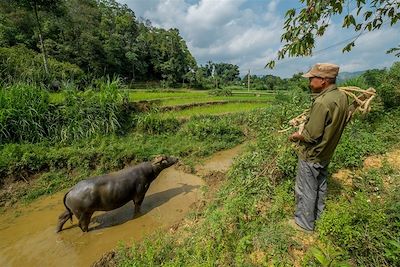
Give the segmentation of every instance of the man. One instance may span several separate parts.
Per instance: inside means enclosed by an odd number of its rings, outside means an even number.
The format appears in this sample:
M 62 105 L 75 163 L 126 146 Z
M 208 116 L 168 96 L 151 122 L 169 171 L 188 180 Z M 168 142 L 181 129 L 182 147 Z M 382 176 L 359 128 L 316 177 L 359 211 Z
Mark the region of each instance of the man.
M 324 207 L 324 202 L 327 191 L 327 168 L 336 147 L 346 124 L 348 112 L 348 100 L 346 94 L 338 90 L 336 83 L 336 77 L 339 70 L 339 66 L 328 63 L 317 63 L 311 70 L 303 75 L 303 77 L 309 78 L 309 86 L 314 94 L 312 106 L 302 132 L 295 132 L 289 138 L 290 141 L 300 141 L 300 149 L 298 165 L 298 171 L 296 179 L 295 188 L 296 204 L 294 222 L 296 227 L 300 226 L 303 230 L 310 231 L 314 230 L 315 221 L 319 218 Z

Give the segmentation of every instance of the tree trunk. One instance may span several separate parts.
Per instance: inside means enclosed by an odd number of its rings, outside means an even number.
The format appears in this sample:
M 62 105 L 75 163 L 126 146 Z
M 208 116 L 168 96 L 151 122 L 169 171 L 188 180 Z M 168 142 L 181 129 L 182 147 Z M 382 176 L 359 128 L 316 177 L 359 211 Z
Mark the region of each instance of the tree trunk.
M 37 5 L 35 0 L 34 2 L 34 10 L 37 23 L 39 32 L 39 36 L 40 44 L 41 47 L 44 64 L 45 72 L 47 76 L 49 75 L 48 66 L 47 57 L 43 41 L 42 35 L 42 31 L 39 19 L 37 9 Z

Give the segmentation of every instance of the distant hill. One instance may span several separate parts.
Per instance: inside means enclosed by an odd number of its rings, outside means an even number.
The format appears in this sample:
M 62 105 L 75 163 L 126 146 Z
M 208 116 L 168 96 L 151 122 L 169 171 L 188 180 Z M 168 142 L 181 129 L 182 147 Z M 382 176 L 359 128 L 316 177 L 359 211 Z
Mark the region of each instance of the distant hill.
M 350 72 L 340 72 L 338 75 L 337 80 L 338 82 L 342 82 L 351 78 L 352 78 L 362 75 L 365 71 L 366 73 L 365 69 L 364 71 Z

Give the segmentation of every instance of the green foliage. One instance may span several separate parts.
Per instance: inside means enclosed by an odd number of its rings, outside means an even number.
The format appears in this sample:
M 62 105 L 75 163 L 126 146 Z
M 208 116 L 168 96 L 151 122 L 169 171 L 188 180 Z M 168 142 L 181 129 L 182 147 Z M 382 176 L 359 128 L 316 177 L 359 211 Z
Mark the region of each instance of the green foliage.
M 55 117 L 56 121 L 55 126 L 54 133 L 61 142 L 68 142 L 86 137 L 86 138 L 98 134 L 107 134 L 117 132 L 121 127 L 121 123 L 123 119 L 123 105 L 124 97 L 118 92 L 116 87 L 110 86 L 109 87 L 101 88 L 99 92 L 95 92 L 91 90 L 80 92 L 70 90 L 65 92 L 65 100 L 62 107 L 58 108 Z M 62 118 L 62 123 L 58 123 L 56 122 Z
M 312 247 L 310 250 L 311 253 L 319 263 L 321 266 L 326 267 L 348 267 L 353 266 L 347 262 L 342 260 L 343 254 L 344 254 L 343 250 L 338 247 L 335 247 L 329 244 L 325 247 Z
M 362 76 L 369 87 L 378 88 L 384 80 L 385 73 L 386 71 L 385 69 L 381 70 L 377 69 L 371 69 L 373 70 L 368 70 L 363 73 Z
M 181 130 L 180 130 L 179 134 L 201 140 L 202 139 L 209 138 L 217 140 L 223 136 L 225 140 L 232 141 L 236 141 L 244 135 L 237 125 L 233 125 L 229 120 L 217 117 L 213 118 L 205 118 L 198 118 L 194 119 L 183 125 Z
M 292 147 L 288 146 L 283 148 L 283 151 L 280 152 L 276 159 L 276 164 L 278 168 L 284 177 L 292 178 L 296 176 L 297 164 L 297 156 L 294 149 Z
M 357 32 L 378 30 L 386 20 L 390 20 L 392 26 L 398 22 L 399 18 L 397 10 L 400 8 L 400 3 L 395 1 L 375 0 L 368 1 L 362 0 L 352 1 L 348 0 L 344 1 L 309 1 L 299 0 L 303 3 L 306 2 L 306 6 L 298 10 L 294 9 L 290 9 L 285 13 L 284 32 L 281 37 L 281 41 L 285 43 L 278 53 L 277 59 L 280 60 L 287 56 L 292 57 L 311 55 L 314 48 L 316 38 L 323 36 L 330 24 L 331 18 L 338 15 L 342 15 L 342 28 L 352 28 Z M 355 45 L 355 39 L 344 45 L 343 52 L 350 51 Z M 273 69 L 276 61 L 272 60 L 265 65 Z M 397 49 L 392 49 L 391 52 L 397 51 Z M 350 10 L 356 10 L 351 13 Z
M 61 104 L 53 105 L 49 103 L 49 95 L 47 91 L 32 85 L 22 84 L 2 88 L 0 92 L 0 141 L 2 144 L 10 142 L 38 142 L 44 140 L 67 142 L 100 134 L 117 133 L 122 127 L 122 122 L 125 116 L 125 104 L 127 97 L 118 92 L 119 84 L 118 80 L 114 80 L 100 86 L 99 91 L 95 92 L 91 90 L 84 92 L 80 92 L 74 89 L 63 91 L 64 96 L 64 100 Z
M 359 77 L 355 77 L 348 79 L 345 81 L 339 84 L 339 88 L 341 86 L 345 87 L 348 86 L 354 86 L 358 87 L 362 89 L 367 89 L 368 87 L 367 83 L 364 77 L 362 76 L 357 76 Z
M 328 213 L 324 213 L 321 219 L 318 223 L 318 233 L 322 239 L 329 239 L 337 246 L 339 246 L 345 250 L 362 266 L 383 266 L 389 264 L 389 260 L 385 254 L 385 248 L 388 249 L 387 245 L 394 236 L 398 235 L 399 227 L 394 222 L 400 215 L 400 210 L 395 202 L 397 197 L 387 198 L 387 202 L 383 203 L 377 200 L 371 200 L 367 194 L 359 191 L 351 201 L 344 198 L 337 200 L 327 202 L 327 207 Z M 398 207 L 393 210 L 392 204 Z
M 50 75 L 47 75 L 43 67 L 42 57 L 43 56 L 29 49 L 22 45 L 10 47 L 11 48 L 1 47 L 0 50 L 0 78 L 3 83 L 11 84 L 18 81 L 21 82 L 31 82 L 39 84 L 43 84 L 49 86 L 51 81 L 55 80 L 62 81 L 78 81 L 83 78 L 83 71 L 76 65 L 66 62 L 57 61 L 56 59 L 50 58 L 48 62 L 50 70 L 51 70 Z
M 397 63 L 394 63 L 385 76 L 382 84 L 378 89 L 378 93 L 382 99 L 385 107 L 387 109 L 395 108 L 399 106 L 400 106 L 400 87 L 399 83 L 400 77 L 400 62 L 395 62 Z
M 19 59 L 28 59 L 28 64 L 21 66 L 27 69 L 32 69 L 38 77 L 31 77 L 36 81 L 43 76 L 48 78 L 44 66 L 43 56 L 47 57 L 50 76 L 63 76 L 60 67 L 64 69 L 85 70 L 87 77 L 69 77 L 67 72 L 65 79 L 85 78 L 89 79 L 105 75 L 119 75 L 128 81 L 147 80 L 164 80 L 169 85 L 174 85 L 183 82 L 187 73 L 196 67 L 196 63 L 177 29 L 166 30 L 153 27 L 147 22 L 141 22 L 136 19 L 135 14 L 132 10 L 114 0 L 86 1 L 75 0 L 63 1 L 42 0 L 38 1 L 19 0 L 17 1 L 1 1 L 0 6 L 0 42 L 1 46 L 10 47 L 18 45 L 24 45 L 29 49 L 40 53 L 35 60 L 36 68 L 32 67 L 29 61 L 32 57 L 25 53 L 20 55 Z M 69 63 L 55 64 L 55 60 Z M 10 76 L 19 79 L 20 76 Z
M 173 117 L 161 117 L 158 113 L 154 112 L 149 112 L 151 113 L 141 114 L 136 116 L 133 120 L 135 121 L 136 129 L 141 132 L 151 134 L 160 134 L 173 133 L 179 130 L 182 123 L 177 118 Z
M 399 127 L 400 123 L 398 116 L 398 111 L 394 111 L 391 113 L 382 113 L 366 118 L 354 118 L 346 127 L 339 143 L 335 151 L 330 167 L 333 171 L 342 168 L 360 167 L 365 157 L 372 154 L 383 154 L 390 146 L 399 142 L 399 139 L 397 133 L 400 129 Z
M 48 119 L 51 115 L 50 111 L 51 107 L 49 103 L 49 94 L 44 90 L 28 84 L 18 84 L 14 86 L 1 88 L 0 95 L 0 143 L 11 142 L 22 142 L 20 141 L 36 142 L 48 136 L 49 131 L 47 127 Z

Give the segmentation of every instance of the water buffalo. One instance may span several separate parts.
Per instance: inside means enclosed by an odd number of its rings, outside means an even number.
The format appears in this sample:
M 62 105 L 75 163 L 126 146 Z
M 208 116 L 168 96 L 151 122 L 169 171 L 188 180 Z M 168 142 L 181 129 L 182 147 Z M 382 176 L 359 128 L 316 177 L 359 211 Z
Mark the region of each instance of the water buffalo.
M 79 221 L 79 226 L 83 232 L 87 232 L 91 217 L 95 211 L 109 211 L 120 207 L 132 200 L 135 205 L 135 213 L 139 212 L 142 202 L 151 182 L 158 176 L 161 171 L 177 162 L 177 158 L 165 156 L 160 156 L 149 162 L 144 162 L 138 165 L 124 169 L 120 171 L 96 177 L 81 181 L 66 193 L 63 200 L 66 211 L 60 215 L 58 225 L 56 231 L 60 232 L 65 222 L 70 218 L 72 222 L 72 215 L 75 215 Z

